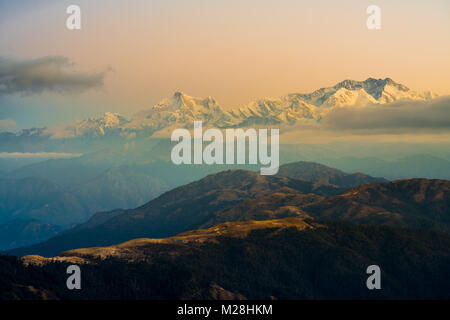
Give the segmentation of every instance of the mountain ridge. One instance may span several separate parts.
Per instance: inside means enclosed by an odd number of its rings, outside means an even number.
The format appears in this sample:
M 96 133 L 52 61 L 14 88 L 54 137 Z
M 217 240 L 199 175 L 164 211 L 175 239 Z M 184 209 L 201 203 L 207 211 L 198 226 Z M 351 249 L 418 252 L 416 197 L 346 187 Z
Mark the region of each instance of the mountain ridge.
M 385 226 L 361 225 L 341 222 L 327 223 L 322 227 L 311 220 L 289 218 L 271 221 L 224 224 L 211 229 L 194 231 L 168 239 L 137 239 L 111 247 L 83 249 L 62 253 L 55 258 L 31 257 L 19 258 L 0 255 L 0 299 L 58 299 L 71 300 L 168 299 L 172 300 L 213 299 L 248 299 L 252 300 L 301 299 L 449 299 L 449 278 L 439 276 L 444 270 L 449 270 L 449 253 L 450 235 L 432 231 L 395 228 Z M 66 268 L 73 263 L 82 264 L 83 280 L 83 290 L 67 290 L 65 285 L 67 281 Z M 383 290 L 367 290 L 365 269 L 374 264 L 383 266 Z
M 242 170 L 229 170 L 209 175 L 204 178 L 186 185 L 172 189 L 138 208 L 120 211 L 114 211 L 114 216 L 109 219 L 105 218 L 107 214 L 93 218 L 91 222 L 74 229 L 33 247 L 38 248 L 42 246 L 50 249 L 46 255 L 63 251 L 72 248 L 96 245 L 108 245 L 134 238 L 151 237 L 163 237 L 197 228 L 214 219 L 214 213 L 245 200 L 269 194 L 281 189 L 297 190 L 302 193 L 321 195 L 328 195 L 342 193 L 346 188 L 330 185 L 319 185 L 306 181 L 284 177 L 270 176 L 262 176 L 257 172 Z M 285 217 L 286 213 L 282 211 L 271 216 L 272 218 Z M 99 226 L 95 221 L 103 222 Z M 23 249 L 17 249 L 18 253 Z
M 333 109 L 343 107 L 362 107 L 372 104 L 384 104 L 402 100 L 429 100 L 438 96 L 431 92 L 419 93 L 411 90 L 405 86 L 396 82 L 389 78 L 381 79 L 369 78 L 363 81 L 345 80 L 340 82 L 334 86 L 322 88 L 308 94 L 300 93 L 287 94 L 277 98 L 264 98 L 255 100 L 241 107 L 225 110 L 210 96 L 206 98 L 193 97 L 177 90 L 172 97 L 163 99 L 159 103 L 148 109 L 140 111 L 128 119 L 117 113 L 108 112 L 101 118 L 91 118 L 62 126 L 44 129 L 40 134 L 47 135 L 53 139 L 73 138 L 83 136 L 103 136 L 108 134 L 131 135 L 131 137 L 137 133 L 149 136 L 158 131 L 173 125 L 181 125 L 185 127 L 192 127 L 194 120 L 202 120 L 205 126 L 211 126 L 220 128 L 237 127 L 243 127 L 251 125 L 269 125 L 286 124 L 291 125 L 300 121 L 319 121 Z M 27 131 L 27 135 L 34 133 L 37 129 L 33 131 Z
M 414 228 L 424 228 L 450 232 L 450 218 L 447 213 L 450 207 L 449 199 L 450 181 L 444 180 L 413 179 L 394 182 L 375 182 L 351 189 L 341 188 L 331 185 L 316 185 L 311 182 L 283 177 L 262 177 L 258 173 L 241 170 L 230 170 L 212 175 L 192 183 L 172 190 L 136 209 L 114 212 L 113 218 L 105 220 L 106 214 L 99 218 L 100 224 L 93 223 L 77 230 L 65 233 L 38 245 L 11 251 L 10 253 L 20 255 L 37 253 L 48 256 L 73 248 L 111 245 L 136 238 L 160 238 L 199 228 L 207 228 L 219 223 L 234 221 L 261 220 L 309 216 L 314 218 L 330 220 L 347 220 L 352 222 L 382 224 Z M 411 191 L 406 199 L 403 195 L 405 188 Z M 366 196 L 360 201 L 358 191 Z M 428 214 L 431 209 L 433 214 Z

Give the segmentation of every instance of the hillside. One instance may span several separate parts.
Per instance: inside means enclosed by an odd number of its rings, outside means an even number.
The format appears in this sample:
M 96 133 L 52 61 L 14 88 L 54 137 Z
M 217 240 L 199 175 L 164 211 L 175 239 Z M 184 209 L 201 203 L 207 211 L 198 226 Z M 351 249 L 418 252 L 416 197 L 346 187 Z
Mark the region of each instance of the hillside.
M 409 179 L 382 183 L 374 183 L 354 188 L 340 195 L 332 196 L 317 202 L 302 206 L 303 210 L 315 218 L 322 219 L 347 220 L 357 222 L 383 224 L 417 228 L 422 228 L 450 232 L 450 180 Z
M 212 172 L 223 170 L 220 166 L 202 167 L 177 166 L 163 161 L 147 162 L 142 161 L 138 164 L 118 165 L 107 168 L 107 164 L 97 165 L 98 161 L 91 162 L 94 155 L 72 159 L 48 160 L 23 167 L 12 172 L 4 179 L 0 179 L 0 200 L 3 199 L 0 209 L 0 221 L 5 222 L 14 219 L 37 219 L 45 223 L 61 225 L 68 225 L 76 223 L 85 223 L 93 214 L 110 210 L 135 208 L 146 203 L 164 192 L 177 186 L 197 180 Z M 335 194 L 355 185 L 382 180 L 361 174 L 347 174 L 340 171 L 317 164 L 302 162 L 282 166 L 280 175 L 314 183 L 315 194 Z M 312 167 L 316 168 L 312 176 Z M 309 193 L 309 188 L 302 190 Z
M 418 230 L 406 230 L 387 227 L 354 225 L 346 223 L 333 223 L 319 226 L 311 220 L 289 218 L 275 221 L 238 223 L 230 223 L 205 230 L 194 231 L 164 240 L 139 239 L 111 247 L 74 250 L 60 255 L 56 258 L 60 262 L 34 257 L 24 257 L 26 264 L 12 257 L 0 257 L 0 299 L 6 299 L 165 299 L 408 299 L 449 299 L 450 279 L 441 274 L 450 268 L 450 235 Z M 66 289 L 66 265 L 74 262 L 81 264 L 83 279 L 81 291 Z M 373 264 L 379 265 L 382 270 L 382 290 L 367 290 L 365 283 L 367 278 L 366 267 Z
M 445 232 L 450 232 L 450 180 L 410 179 L 381 183 L 373 183 L 353 188 L 341 194 L 327 197 L 312 195 L 307 195 L 288 189 L 280 190 L 272 194 L 244 201 L 229 208 L 216 212 L 214 220 L 209 221 L 204 225 L 209 226 L 219 222 L 234 220 L 245 220 L 249 217 L 259 217 L 269 219 L 274 215 L 297 216 L 308 215 L 322 221 L 334 220 L 355 222 L 359 223 L 376 224 L 423 229 L 430 229 Z
M 51 256 L 60 252 L 76 248 L 110 245 L 137 238 L 163 238 L 194 229 L 209 227 L 219 223 L 234 221 L 261 220 L 309 216 L 323 220 L 342 220 L 362 223 L 379 224 L 416 228 L 422 228 L 450 232 L 449 205 L 449 180 L 412 179 L 392 182 L 373 183 L 351 189 L 350 191 L 330 185 L 317 185 L 310 182 L 275 176 L 261 176 L 255 172 L 240 170 L 231 170 L 208 176 L 198 181 L 172 190 L 149 202 L 143 206 L 132 210 L 116 211 L 111 214 L 103 213 L 96 219 L 67 232 L 34 246 L 12 250 L 11 253 L 17 255 L 36 254 Z
M 144 253 L 145 249 L 154 245 L 170 245 L 175 243 L 192 244 L 198 244 L 208 242 L 218 243 L 222 237 L 235 238 L 246 238 L 249 234 L 255 230 L 276 229 L 279 231 L 289 228 L 294 228 L 298 230 L 305 230 L 324 226 L 313 221 L 312 218 L 306 216 L 301 218 L 297 217 L 293 218 L 276 219 L 260 221 L 255 221 L 251 220 L 240 222 L 228 222 L 216 225 L 207 229 L 201 229 L 189 231 L 168 238 L 154 239 L 145 238 L 135 239 L 116 245 L 105 247 L 96 247 L 75 249 L 60 253 L 53 257 L 48 258 L 32 255 L 21 257 L 26 264 L 32 264 L 39 265 L 46 263 L 57 261 L 79 263 L 94 263 L 98 259 L 105 259 L 109 257 L 117 258 L 131 262 L 135 262 L 148 259 Z
M 217 212 L 246 200 L 253 199 L 264 195 L 268 195 L 281 189 L 295 190 L 304 194 L 328 195 L 337 194 L 344 191 L 345 189 L 327 185 L 316 185 L 310 182 L 275 176 L 262 176 L 257 172 L 241 170 L 229 170 L 208 176 L 195 182 L 174 189 L 138 208 L 124 211 L 109 219 L 105 219 L 106 214 L 102 214 L 104 223 L 92 225 L 88 223 L 35 246 L 27 248 L 14 250 L 13 253 L 18 255 L 37 253 L 45 256 L 54 254 L 74 248 L 113 244 L 136 238 L 149 237 L 156 238 L 169 236 L 189 230 L 196 229 L 214 218 Z M 270 218 L 285 217 L 284 213 L 280 211 L 280 215 L 276 214 Z M 247 216 L 248 220 L 257 216 Z

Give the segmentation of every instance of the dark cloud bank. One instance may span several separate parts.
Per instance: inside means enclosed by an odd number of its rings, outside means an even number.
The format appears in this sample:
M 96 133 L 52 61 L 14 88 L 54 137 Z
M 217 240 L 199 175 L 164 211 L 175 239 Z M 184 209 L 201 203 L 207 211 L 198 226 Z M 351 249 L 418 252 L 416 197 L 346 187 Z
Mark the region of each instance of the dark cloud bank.
M 403 101 L 396 103 L 385 105 L 376 105 L 363 108 L 343 108 L 332 111 L 327 117 L 323 119 L 322 124 L 329 128 L 336 130 L 356 130 L 379 131 L 412 131 L 416 130 L 423 131 L 450 131 L 450 96 L 443 97 L 428 101 Z
M 95 73 L 86 73 L 78 72 L 73 70 L 73 64 L 66 57 L 58 56 L 51 56 L 28 60 L 19 60 L 0 57 L 0 95 L 13 94 L 17 93 L 22 94 L 34 94 L 49 91 L 63 93 L 79 92 L 85 90 L 102 86 L 104 81 L 105 72 Z

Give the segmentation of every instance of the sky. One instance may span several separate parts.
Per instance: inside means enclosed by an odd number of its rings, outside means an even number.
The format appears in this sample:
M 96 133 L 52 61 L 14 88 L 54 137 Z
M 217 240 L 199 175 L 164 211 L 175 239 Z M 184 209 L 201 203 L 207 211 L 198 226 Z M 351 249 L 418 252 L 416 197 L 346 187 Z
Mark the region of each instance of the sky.
M 446 0 L 318 0 L 312 1 L 290 0 L 89 0 L 24 0 L 6 1 L 0 0 L 0 74 L 19 73 L 23 81 L 0 83 L 0 128 L 44 126 L 100 115 L 106 111 L 119 112 L 127 116 L 153 105 L 176 91 L 182 91 L 192 96 L 212 96 L 226 109 L 244 105 L 254 99 L 296 92 L 302 93 L 333 85 L 345 79 L 363 80 L 369 77 L 380 78 L 389 77 L 415 90 L 431 90 L 444 95 L 450 93 L 450 1 Z M 66 25 L 66 9 L 71 3 L 81 7 L 81 30 L 67 30 Z M 382 30 L 367 30 L 367 7 L 374 4 L 381 8 Z M 48 78 L 30 84 L 27 77 L 44 71 Z

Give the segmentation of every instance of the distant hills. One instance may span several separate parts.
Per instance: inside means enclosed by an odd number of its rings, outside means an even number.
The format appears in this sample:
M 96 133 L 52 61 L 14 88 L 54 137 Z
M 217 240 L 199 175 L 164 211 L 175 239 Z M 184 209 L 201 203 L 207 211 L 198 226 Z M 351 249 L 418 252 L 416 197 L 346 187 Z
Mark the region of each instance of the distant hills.
M 68 224 L 83 221 L 89 217 L 88 212 L 81 201 L 72 193 L 53 182 L 47 179 L 34 177 L 19 179 L 0 179 L 0 223 L 19 218 L 26 219 L 40 220 L 47 223 L 56 224 Z
M 116 209 L 126 209 L 133 208 L 146 203 L 160 194 L 173 188 L 201 178 L 212 172 L 220 170 L 220 167 L 180 167 L 164 162 L 158 162 L 136 165 L 127 165 L 117 166 L 107 169 L 103 166 L 81 159 L 65 159 L 61 160 L 49 160 L 25 166 L 8 173 L 5 178 L 0 179 L 0 223 L 18 219 L 31 222 L 37 220 L 45 224 L 51 224 L 57 226 L 70 226 L 81 223 L 85 226 L 108 220 L 110 216 L 106 211 Z M 317 193 L 322 194 L 337 193 L 355 185 L 384 180 L 374 178 L 360 174 L 348 174 L 321 165 L 303 162 L 281 166 L 282 171 L 297 172 L 292 174 L 294 178 L 314 183 Z M 47 239 L 31 236 L 27 243 L 17 242 L 13 233 L 6 233 L 4 246 L 0 245 L 0 250 L 5 250 L 36 243 Z M 310 166 L 315 166 L 317 172 L 321 172 L 321 179 L 309 175 L 308 171 Z M 332 179 L 337 176 L 341 178 L 338 182 Z M 50 232 L 48 239 L 56 234 Z M 97 213 L 92 219 L 86 222 L 95 213 Z
M 48 179 L 34 176 L 16 179 L 8 178 L 0 179 L 0 222 L 16 218 L 27 219 L 36 219 L 48 223 L 60 225 L 65 225 L 84 222 L 96 212 L 118 208 L 130 208 L 143 204 L 149 200 L 170 189 L 168 184 L 143 172 L 136 168 L 121 167 L 108 169 L 84 182 L 71 185 L 58 184 Z M 60 179 L 68 180 L 68 177 L 63 175 Z
M 90 220 L 67 231 L 54 230 L 48 225 L 15 221 L 0 229 L 21 234 L 21 225 L 34 231 L 37 238 L 43 229 L 56 235 L 36 245 L 11 250 L 7 253 L 25 257 L 21 259 L 0 255 L 0 299 L 312 299 L 448 299 L 450 283 L 442 272 L 450 268 L 450 180 L 408 179 L 390 182 L 362 174 L 348 174 L 310 161 L 282 165 L 278 176 L 262 176 L 257 172 L 242 170 L 229 170 L 209 175 L 197 181 L 172 189 L 138 208 L 96 213 Z M 80 264 L 83 269 L 83 292 L 65 290 L 67 264 Z M 382 290 L 366 290 L 366 267 L 374 263 L 382 268 Z
M 359 171 L 376 176 L 381 176 L 390 180 L 401 179 L 408 177 L 413 178 L 450 179 L 450 161 L 428 154 L 417 154 L 401 157 L 396 160 L 388 160 L 372 157 L 365 157 L 361 158 L 353 157 L 346 157 L 335 159 L 323 160 L 323 163 L 333 167 L 340 168 L 341 170 L 353 172 Z
M 422 227 L 435 230 L 450 231 L 450 221 L 448 215 L 450 204 L 450 181 L 440 180 L 414 179 L 391 182 L 372 183 L 349 190 L 332 184 L 322 184 L 285 177 L 274 177 L 261 176 L 255 172 L 240 170 L 233 170 L 214 174 L 195 182 L 172 190 L 136 209 L 114 212 L 109 220 L 104 212 L 99 223 L 87 223 L 36 246 L 10 251 L 17 255 L 34 254 L 50 256 L 66 250 L 77 248 L 109 245 L 137 238 L 156 238 L 165 237 L 189 230 L 208 227 L 220 223 L 234 221 L 261 220 L 308 216 L 328 220 L 343 220 L 417 228 Z M 290 172 L 298 177 L 293 168 L 297 167 L 302 168 L 300 163 L 284 167 L 283 171 Z
M 303 193 L 313 193 L 323 195 L 338 194 L 346 189 L 330 185 L 320 185 L 316 186 L 310 182 L 282 177 L 261 176 L 256 172 L 240 170 L 231 170 L 208 176 L 200 180 L 172 190 L 138 208 L 124 211 L 101 224 L 96 224 L 92 227 L 89 222 L 36 246 L 39 254 L 52 255 L 65 250 L 82 247 L 87 247 L 99 245 L 108 245 L 140 237 L 164 237 L 189 230 L 196 229 L 214 219 L 214 213 L 248 199 L 253 199 L 258 196 L 269 194 L 283 188 L 293 189 Z M 97 219 L 94 215 L 93 220 Z
M 269 219 L 273 217 L 281 217 L 310 216 L 320 220 L 326 220 L 349 221 L 358 223 L 377 224 L 403 227 L 429 229 L 444 232 L 450 232 L 450 182 L 446 180 L 409 179 L 383 183 L 373 183 L 353 188 L 341 194 L 327 197 L 301 193 L 290 189 L 280 190 L 271 194 L 244 201 L 216 213 L 214 221 L 210 222 L 204 226 L 211 226 L 217 223 L 229 221 L 238 221 L 250 219 Z
M 144 204 L 163 193 L 173 188 L 201 178 L 212 172 L 220 171 L 220 166 L 212 167 L 201 166 L 197 167 L 178 166 L 164 162 L 155 162 L 114 166 L 109 168 L 96 162 L 92 164 L 85 160 L 79 159 L 54 159 L 28 165 L 15 170 L 0 178 L 0 223 L 16 218 L 25 219 L 36 219 L 45 223 L 60 225 L 67 225 L 86 222 L 94 213 L 115 209 L 130 209 Z M 352 186 L 375 181 L 385 181 L 360 174 L 346 174 L 340 171 L 322 166 L 316 165 L 318 170 L 323 171 L 323 181 L 317 180 L 317 188 L 331 188 L 324 185 L 332 185 L 341 191 Z M 301 163 L 296 164 L 297 179 L 313 182 L 313 177 L 308 176 L 305 170 L 300 171 Z M 349 177 L 341 181 L 328 180 L 335 183 L 328 183 L 326 176 Z M 291 165 L 282 166 L 283 171 L 291 167 Z M 303 162 L 302 166 L 311 165 Z
M 386 224 L 431 229 L 450 232 L 450 180 L 406 179 L 391 182 L 379 183 L 373 183 L 353 188 L 339 195 L 329 197 L 319 203 L 307 205 L 303 208 L 316 218 L 331 218 L 371 223 L 380 222 Z
M 346 188 L 358 186 L 374 182 L 384 182 L 388 180 L 381 178 L 375 178 L 359 172 L 353 173 L 346 173 L 336 169 L 317 163 L 311 162 L 300 161 L 293 163 L 287 164 L 280 166 L 278 175 L 311 182 L 321 184 L 328 184 Z
M 259 212 L 267 212 L 279 211 L 282 207 L 301 214 L 305 214 L 320 220 L 333 220 L 372 224 L 378 224 L 402 227 L 429 229 L 445 232 L 450 232 L 450 180 L 407 179 L 390 182 L 378 183 L 372 183 L 353 188 L 341 194 L 327 197 L 314 197 L 287 190 L 256 198 L 250 201 L 245 201 L 226 210 L 219 215 L 225 220 L 227 216 L 240 217 L 251 216 Z
M 16 219 L 0 225 L 0 248 L 4 250 L 31 245 L 32 244 L 44 241 L 54 236 L 64 230 L 64 227 L 43 223 L 36 220 L 24 220 Z

